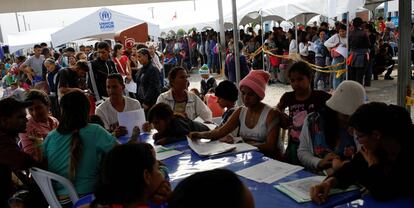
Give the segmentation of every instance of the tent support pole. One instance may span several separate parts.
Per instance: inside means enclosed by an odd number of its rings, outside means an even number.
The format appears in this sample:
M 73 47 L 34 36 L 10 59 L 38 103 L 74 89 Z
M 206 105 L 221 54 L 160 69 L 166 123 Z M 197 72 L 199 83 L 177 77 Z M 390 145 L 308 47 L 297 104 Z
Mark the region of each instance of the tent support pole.
M 220 58 L 220 69 L 219 67 L 220 72 L 219 73 L 223 75 L 224 73 L 224 68 L 226 53 L 225 54 L 226 49 L 225 40 L 225 31 L 224 24 L 223 11 L 222 0 L 218 0 L 219 21 L 219 25 L 220 35 L 219 42 L 221 47 L 220 48 L 219 56 Z
M 232 0 L 232 8 L 233 32 L 233 43 L 234 49 L 235 67 L 236 83 L 238 87 L 238 85 L 240 81 L 241 76 L 240 75 L 240 58 L 239 43 L 238 45 L 239 39 L 238 23 L 237 18 L 237 9 L 236 0 Z M 241 96 L 239 96 L 237 104 L 240 105 L 241 105 Z
M 350 27 L 349 22 L 350 22 L 349 19 L 349 12 L 347 12 L 346 15 L 346 25 L 347 23 L 346 27 L 347 29 L 346 33 L 347 41 L 346 47 L 348 52 L 350 51 L 349 46 L 349 25 Z M 347 64 L 345 64 L 345 66 L 347 70 L 346 75 L 345 73 L 346 77 L 346 80 L 348 80 L 348 74 L 349 74 L 348 72 L 349 68 Z
M 408 90 L 411 89 L 410 81 L 411 77 L 411 44 L 406 44 L 411 42 L 411 13 L 412 1 L 403 0 L 399 0 L 399 28 L 400 36 L 398 52 L 398 84 L 397 103 L 399 106 L 406 107 L 409 112 L 410 108 L 406 105 L 405 98 L 408 94 Z

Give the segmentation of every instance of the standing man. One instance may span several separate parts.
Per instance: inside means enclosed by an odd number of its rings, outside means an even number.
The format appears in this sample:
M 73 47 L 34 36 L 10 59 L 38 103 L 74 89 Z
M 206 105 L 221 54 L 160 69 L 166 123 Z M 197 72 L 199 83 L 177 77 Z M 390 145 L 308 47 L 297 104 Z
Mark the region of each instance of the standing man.
M 108 95 L 106 89 L 106 80 L 108 75 L 117 72 L 116 69 L 115 64 L 111 61 L 110 56 L 110 46 L 105 42 L 100 42 L 97 44 L 97 48 L 98 56 L 96 60 L 92 61 L 92 69 L 96 84 L 99 97 L 108 97 Z
M 12 195 L 15 190 L 14 190 L 12 182 L 12 172 L 15 171 L 24 170 L 30 168 L 35 163 L 31 156 L 20 149 L 17 144 L 18 138 L 18 134 L 26 132 L 26 125 L 27 121 L 25 108 L 31 105 L 31 103 L 21 102 L 18 101 L 13 98 L 6 98 L 1 100 L 0 101 L 0 125 L 0 195 L 0 207 L 8 207 L 7 201 Z
M 41 55 L 42 51 L 42 47 L 40 45 L 36 44 L 35 46 L 34 44 L 34 55 L 28 58 L 19 68 L 20 70 L 25 72 L 27 74 L 29 79 L 33 82 L 39 82 L 43 80 L 42 73 L 42 65 L 45 59 L 43 55 Z M 36 83 L 31 83 L 34 84 Z

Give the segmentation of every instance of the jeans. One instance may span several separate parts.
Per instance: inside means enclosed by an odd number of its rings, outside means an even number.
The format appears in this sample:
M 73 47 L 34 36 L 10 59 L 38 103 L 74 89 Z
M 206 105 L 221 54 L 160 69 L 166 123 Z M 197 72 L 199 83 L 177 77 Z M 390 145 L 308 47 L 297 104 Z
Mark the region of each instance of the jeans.
M 346 75 L 346 73 L 341 74 L 337 79 L 336 74 L 337 73 L 332 73 L 332 80 L 333 86 L 332 84 L 333 89 L 336 89 L 341 82 L 345 79 Z M 335 65 L 344 61 L 344 57 L 340 56 L 341 57 L 333 58 L 332 63 L 332 65 Z M 337 70 L 345 69 L 345 64 L 342 64 L 338 66 L 333 69 Z

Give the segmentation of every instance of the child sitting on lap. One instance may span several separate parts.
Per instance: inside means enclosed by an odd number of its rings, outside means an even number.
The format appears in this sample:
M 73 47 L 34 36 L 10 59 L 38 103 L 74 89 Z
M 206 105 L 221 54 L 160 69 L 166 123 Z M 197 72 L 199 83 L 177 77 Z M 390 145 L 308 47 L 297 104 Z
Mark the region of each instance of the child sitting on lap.
M 209 131 L 209 128 L 201 123 L 191 120 L 180 115 L 175 115 L 172 110 L 170 106 L 164 103 L 158 103 L 151 108 L 148 115 L 148 121 L 153 124 L 154 128 L 159 132 L 154 134 L 153 138 L 156 144 L 162 145 L 165 144 L 172 143 L 177 141 L 186 139 L 186 135 L 193 131 Z

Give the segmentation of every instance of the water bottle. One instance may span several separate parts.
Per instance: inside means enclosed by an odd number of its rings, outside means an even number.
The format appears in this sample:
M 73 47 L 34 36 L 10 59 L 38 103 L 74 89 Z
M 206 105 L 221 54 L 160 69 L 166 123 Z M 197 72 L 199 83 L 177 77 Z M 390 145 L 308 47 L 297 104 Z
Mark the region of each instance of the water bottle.
M 320 90 L 324 90 L 324 81 L 323 80 L 319 80 L 317 83 L 317 89 Z

